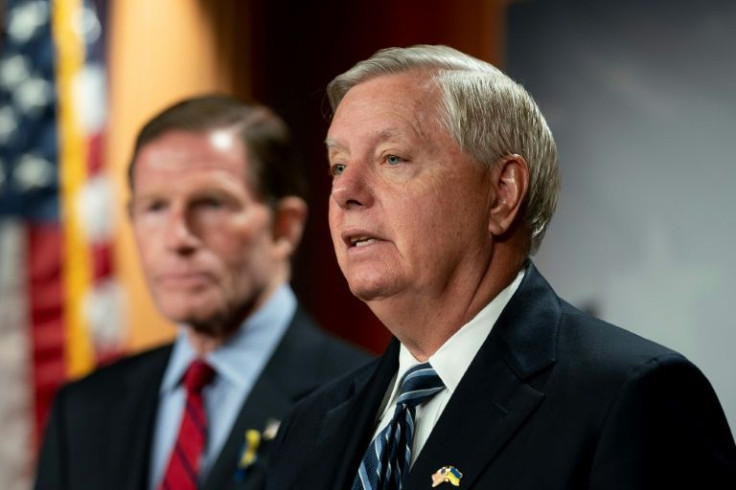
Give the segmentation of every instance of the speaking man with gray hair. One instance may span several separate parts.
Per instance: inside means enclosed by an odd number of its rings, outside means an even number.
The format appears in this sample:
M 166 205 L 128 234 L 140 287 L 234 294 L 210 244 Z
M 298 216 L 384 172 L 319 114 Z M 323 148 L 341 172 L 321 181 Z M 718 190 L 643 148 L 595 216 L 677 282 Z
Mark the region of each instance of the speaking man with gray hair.
M 329 224 L 338 262 L 353 294 L 365 302 L 395 337 L 381 358 L 307 397 L 282 424 L 267 482 L 268 489 L 417 489 L 421 488 L 544 489 L 736 488 L 734 442 L 717 397 L 703 374 L 682 355 L 581 312 L 558 297 L 530 260 L 540 245 L 555 208 L 559 186 L 556 145 L 544 118 L 529 93 L 495 67 L 446 46 L 418 46 L 383 50 L 334 79 L 327 88 L 334 115 L 326 139 L 332 186 L 329 202 Z

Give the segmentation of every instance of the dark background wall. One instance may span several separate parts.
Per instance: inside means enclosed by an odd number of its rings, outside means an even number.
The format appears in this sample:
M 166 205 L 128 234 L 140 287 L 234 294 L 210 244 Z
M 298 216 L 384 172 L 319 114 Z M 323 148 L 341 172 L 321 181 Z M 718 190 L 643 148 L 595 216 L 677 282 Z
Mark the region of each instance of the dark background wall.
M 325 87 L 332 78 L 381 48 L 422 43 L 447 44 L 494 63 L 500 63 L 503 50 L 504 1 L 476 0 L 453 2 L 438 0 L 417 0 L 357 2 L 334 1 L 256 0 L 252 4 L 251 92 L 254 98 L 272 107 L 284 117 L 291 126 L 298 144 L 303 150 L 311 187 L 310 220 L 296 264 L 293 283 L 298 294 L 326 328 L 378 352 L 385 346 L 390 336 L 365 306 L 350 294 L 335 261 L 327 225 L 327 205 L 329 182 L 323 141 L 329 124 L 329 106 L 325 97 Z

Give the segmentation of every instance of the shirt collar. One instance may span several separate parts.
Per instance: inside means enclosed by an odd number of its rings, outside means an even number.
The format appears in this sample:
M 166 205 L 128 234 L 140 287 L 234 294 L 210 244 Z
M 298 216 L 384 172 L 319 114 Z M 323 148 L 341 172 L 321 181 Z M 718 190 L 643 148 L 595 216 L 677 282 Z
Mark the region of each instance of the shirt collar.
M 281 285 L 264 304 L 246 319 L 230 339 L 221 346 L 206 355 L 205 360 L 216 370 L 219 379 L 224 379 L 239 386 L 245 386 L 258 374 L 283 336 L 296 310 L 297 304 L 296 298 L 289 285 Z M 185 325 L 181 325 L 172 352 L 160 389 L 161 394 L 173 391 L 178 387 L 188 366 L 197 356 L 188 339 Z
M 454 392 L 463 376 L 507 304 L 520 285 L 526 270 L 522 268 L 512 283 L 505 288 L 471 320 L 463 326 L 438 349 L 428 360 L 442 380 L 450 395 Z M 394 398 L 399 387 L 398 382 L 409 369 L 419 363 L 402 343 L 400 347 L 399 360 L 399 368 L 394 383 L 394 387 L 390 400 Z

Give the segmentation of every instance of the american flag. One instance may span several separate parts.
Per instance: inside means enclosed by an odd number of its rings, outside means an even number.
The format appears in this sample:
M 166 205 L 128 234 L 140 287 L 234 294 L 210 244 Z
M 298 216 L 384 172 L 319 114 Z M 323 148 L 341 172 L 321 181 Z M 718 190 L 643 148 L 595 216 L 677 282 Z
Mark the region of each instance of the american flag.
M 67 379 L 81 375 L 121 352 L 124 336 L 120 310 L 120 291 L 114 279 L 112 248 L 114 225 L 111 218 L 113 197 L 102 159 L 106 115 L 105 38 L 105 13 L 110 0 L 7 0 L 1 2 L 3 29 L 0 47 L 0 388 L 0 479 L 5 490 L 28 488 L 33 470 L 34 458 L 47 412 L 56 388 Z

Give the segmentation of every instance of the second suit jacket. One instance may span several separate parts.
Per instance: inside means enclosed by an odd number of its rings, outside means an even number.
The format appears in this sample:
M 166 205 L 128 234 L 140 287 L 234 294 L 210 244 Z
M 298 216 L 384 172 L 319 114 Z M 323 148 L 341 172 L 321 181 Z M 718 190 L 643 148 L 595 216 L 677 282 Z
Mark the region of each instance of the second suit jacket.
M 559 299 L 530 262 L 523 282 L 502 313 L 453 394 L 410 471 L 404 490 L 431 489 L 432 475 L 444 466 L 453 466 L 462 473 L 459 487 L 498 490 L 579 489 L 622 489 L 736 488 L 736 449 L 722 409 L 708 381 L 694 365 L 675 352 L 585 314 Z M 399 343 L 394 340 L 382 358 L 321 389 L 300 402 L 281 429 L 272 457 L 267 483 L 268 490 L 349 489 L 375 429 L 378 411 L 398 366 Z M 450 483 L 442 483 L 438 490 L 454 488 Z
M 150 463 L 150 449 L 161 381 L 171 353 L 171 344 L 117 362 L 61 389 L 57 395 L 49 420 L 37 471 L 36 490 L 130 490 L 147 488 Z M 263 430 L 270 419 L 280 420 L 298 399 L 328 380 L 344 373 L 369 359 L 366 354 L 343 343 L 318 329 L 302 309 L 298 308 L 294 318 L 246 400 L 235 422 L 228 439 L 202 488 L 206 490 L 255 489 L 263 486 L 268 440 L 263 443 L 256 463 L 246 469 L 242 481 L 235 476 L 246 429 Z

